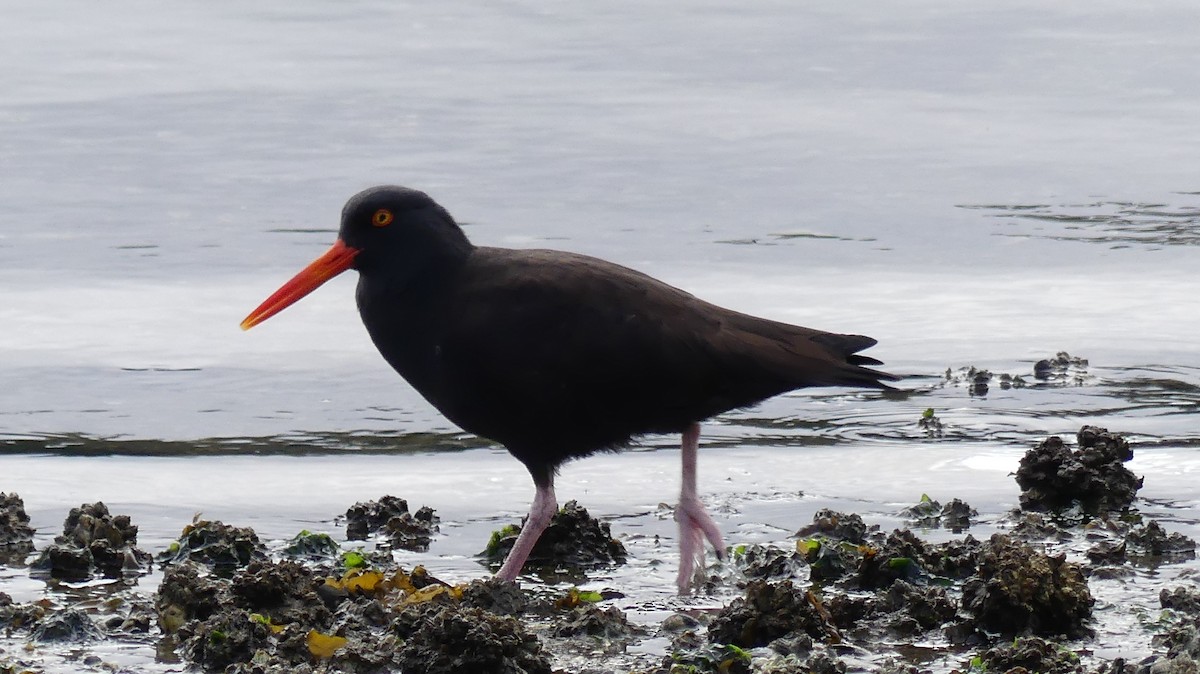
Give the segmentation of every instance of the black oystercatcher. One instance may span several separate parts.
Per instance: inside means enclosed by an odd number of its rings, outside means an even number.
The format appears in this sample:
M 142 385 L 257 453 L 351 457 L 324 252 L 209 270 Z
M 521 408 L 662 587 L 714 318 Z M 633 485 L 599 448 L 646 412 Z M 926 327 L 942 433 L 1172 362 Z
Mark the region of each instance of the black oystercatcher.
M 882 363 L 857 353 L 877 343 L 867 336 L 830 333 L 758 318 L 715 306 L 641 273 L 597 258 L 551 250 L 520 250 L 473 246 L 447 211 L 422 192 L 398 186 L 378 186 L 354 195 L 343 208 L 339 237 L 334 245 L 254 310 L 241 324 L 245 330 L 269 318 L 344 270 L 355 268 L 360 274 L 356 297 L 362 320 L 381 354 L 414 388 L 451 421 L 474 434 L 503 444 L 530 471 L 537 490 L 526 523 L 498 575 L 514 580 L 557 508 L 553 485 L 556 469 L 565 461 L 624 446 L 637 436 L 649 433 L 682 433 L 682 487 L 675 515 L 680 531 L 679 589 L 686 592 L 706 537 L 720 556 L 725 552 L 721 535 L 696 493 L 696 460 L 701 420 L 790 390 L 813 386 L 853 386 L 883 388 L 895 376 L 866 367 Z

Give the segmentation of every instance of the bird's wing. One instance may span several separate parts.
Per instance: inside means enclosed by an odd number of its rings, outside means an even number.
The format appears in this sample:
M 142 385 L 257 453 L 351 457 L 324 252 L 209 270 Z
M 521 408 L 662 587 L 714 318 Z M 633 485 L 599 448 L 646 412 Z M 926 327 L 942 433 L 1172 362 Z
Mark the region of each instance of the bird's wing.
M 519 415 L 523 409 L 571 417 L 582 423 L 612 423 L 614 417 L 625 418 L 633 431 L 676 430 L 687 423 L 755 402 L 784 391 L 810 385 L 878 385 L 882 375 L 862 367 L 875 361 L 851 355 L 875 342 L 866 337 L 837 335 L 761 319 L 720 308 L 636 271 L 590 257 L 552 251 L 515 251 L 480 248 L 453 304 L 459 308 L 443 347 L 454 350 L 457 386 L 471 385 L 491 402 L 493 409 Z

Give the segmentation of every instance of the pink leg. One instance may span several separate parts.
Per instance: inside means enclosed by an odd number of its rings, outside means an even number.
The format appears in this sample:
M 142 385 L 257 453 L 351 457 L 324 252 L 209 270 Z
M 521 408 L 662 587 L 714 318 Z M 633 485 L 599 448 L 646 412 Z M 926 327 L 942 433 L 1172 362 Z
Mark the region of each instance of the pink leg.
M 546 485 L 536 484 L 535 496 L 527 518 L 514 545 L 496 576 L 504 580 L 515 580 L 520 573 L 531 551 L 558 509 L 553 484 L 553 474 Z
M 677 585 L 681 594 L 688 593 L 698 561 L 703 569 L 704 537 L 714 546 L 718 559 L 724 559 L 725 545 L 718 527 L 704 508 L 697 495 L 697 458 L 700 426 L 695 422 L 684 431 L 682 439 L 682 483 L 679 503 L 675 511 L 675 518 L 679 525 L 680 563 Z

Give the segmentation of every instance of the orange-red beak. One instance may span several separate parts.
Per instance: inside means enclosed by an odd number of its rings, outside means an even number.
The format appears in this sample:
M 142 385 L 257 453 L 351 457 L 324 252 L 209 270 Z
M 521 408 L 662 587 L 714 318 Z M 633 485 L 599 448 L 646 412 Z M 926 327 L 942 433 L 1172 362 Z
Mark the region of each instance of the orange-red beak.
M 273 316 L 313 291 L 327 281 L 350 268 L 359 250 L 347 245 L 339 238 L 332 247 L 283 285 L 245 318 L 241 323 L 241 329 L 247 330 Z

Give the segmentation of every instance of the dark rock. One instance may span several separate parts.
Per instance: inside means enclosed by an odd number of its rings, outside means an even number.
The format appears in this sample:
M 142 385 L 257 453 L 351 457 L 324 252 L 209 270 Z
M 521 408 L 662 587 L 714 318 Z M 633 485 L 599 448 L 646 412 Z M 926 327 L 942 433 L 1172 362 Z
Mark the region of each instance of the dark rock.
M 898 658 L 889 656 L 884 659 L 880 664 L 878 669 L 874 674 L 922 674 L 923 670 L 919 669 L 916 665 Z
M 554 629 L 554 635 L 560 637 L 588 636 L 615 639 L 629 636 L 631 632 L 631 627 L 624 613 L 614 606 L 603 609 L 594 605 L 579 606 Z
M 961 539 L 926 547 L 928 557 L 922 559 L 922 565 L 934 575 L 946 578 L 957 579 L 965 579 L 974 573 L 978 566 L 978 557 L 985 545 L 969 534 Z
M 939 527 L 942 508 L 941 503 L 923 494 L 921 501 L 914 505 L 904 508 L 900 514 L 909 522 L 916 525 L 926 527 Z
M 1128 533 L 1125 542 L 1130 552 L 1153 557 L 1191 558 L 1195 556 L 1196 543 L 1194 539 L 1177 532 L 1167 533 L 1157 521 L 1151 520 L 1143 526 L 1135 528 Z
M 272 633 L 268 625 L 259 621 L 251 620 L 245 611 L 219 611 L 202 621 L 190 621 L 178 629 L 180 649 L 187 660 L 209 671 L 223 671 L 232 664 L 249 662 L 258 650 L 267 648 L 271 645 Z
M 1065 561 L 1065 555 L 1051 557 L 1003 534 L 994 534 L 980 555 L 978 573 L 963 585 L 963 608 L 972 613 L 980 629 L 1010 636 L 1023 634 L 1081 636 L 1089 633 L 1083 624 L 1090 617 L 1093 601 L 1082 573 L 1077 565 Z
M 283 551 L 286 556 L 317 562 L 336 560 L 340 558 L 342 551 L 340 545 L 328 534 L 303 530 L 289 541 Z
M 1015 478 L 1022 490 L 1020 501 L 1022 509 L 1061 513 L 1075 507 L 1088 516 L 1127 509 L 1134 501 L 1143 482 L 1123 465 L 1134 456 L 1125 438 L 1101 428 L 1085 426 L 1077 433 L 1078 449 L 1071 451 L 1058 436 L 1052 436 L 1028 451 L 1021 461 Z
M 416 551 L 427 551 L 433 535 L 438 529 L 433 509 L 424 506 L 414 513 L 410 513 L 406 500 L 386 494 L 377 501 L 359 502 L 347 510 L 347 539 L 352 540 L 365 540 L 373 533 L 383 533 L 388 539 L 392 547 Z
M 664 658 L 658 666 L 644 670 L 638 670 L 632 674 L 678 674 L 682 672 L 689 674 L 751 674 L 750 656 L 747 652 L 736 646 L 716 643 L 681 643 L 677 641 L 672 644 L 673 652 Z
M 500 615 L 517 616 L 525 610 L 529 603 L 528 597 L 521 591 L 517 583 L 513 581 L 506 581 L 493 576 L 482 580 L 477 579 L 468 584 L 463 590 L 462 603 L 464 607 L 472 607 L 477 608 Z
M 150 554 L 136 548 L 138 528 L 127 515 L 111 515 L 106 505 L 99 502 L 92 504 L 85 504 L 70 511 L 64 523 L 64 534 L 55 541 L 85 548 L 91 553 L 92 562 L 98 572 L 107 577 L 114 578 L 127 573 L 138 574 L 145 570 L 151 560 Z
M 433 535 L 438 529 L 431 519 L 422 519 L 410 513 L 404 513 L 388 520 L 383 526 L 381 531 L 386 534 L 392 547 L 402 549 L 420 552 L 428 550 Z M 424 511 L 429 509 L 422 509 L 419 513 Z
M 755 544 L 734 549 L 733 559 L 736 565 L 746 578 L 778 580 L 798 577 L 799 573 L 806 565 L 806 556 L 795 550 L 786 550 L 775 547 Z
M 944 426 L 941 420 L 937 417 L 933 408 L 926 408 L 918 422 L 918 427 L 922 429 L 925 433 L 926 437 L 933 438 L 941 438 L 944 433 Z
M 955 497 L 943 507 L 941 514 L 941 523 L 944 528 L 949 529 L 955 533 L 959 533 L 971 526 L 971 517 L 978 517 L 978 512 L 967 503 Z
M 810 578 L 814 581 L 835 581 L 845 576 L 856 567 L 862 554 L 859 545 L 830 539 L 824 539 L 820 537 L 799 542 L 803 559 L 809 566 Z
M 802 665 L 800 671 L 813 674 L 845 674 L 847 670 L 846 663 L 824 651 L 819 651 L 811 655 Z
M 70 608 L 48 614 L 36 623 L 31 632 L 31 638 L 36 641 L 92 641 L 102 639 L 104 635 L 101 629 L 95 625 L 88 615 L 76 609 Z
M 846 514 L 827 509 L 820 509 L 814 514 L 812 524 L 805 526 L 795 533 L 795 537 L 804 538 L 820 535 L 830 538 L 855 543 L 863 543 L 868 529 L 860 516 L 854 513 Z
M 1086 555 L 1091 563 L 1098 565 L 1105 564 L 1123 564 L 1126 560 L 1127 546 L 1125 541 L 1101 540 L 1087 550 Z
M 977 511 L 961 500 L 956 498 L 943 506 L 939 501 L 923 496 L 922 500 L 916 504 L 905 509 L 900 513 L 913 524 L 924 527 L 933 527 L 942 526 L 957 533 L 971 526 L 970 518 L 978 515 Z
M 429 674 L 458 674 L 464 672 L 488 672 L 548 674 L 552 671 L 548 659 L 536 637 L 526 631 L 517 619 L 493 615 L 478 609 L 448 604 L 425 603 L 404 607 L 389 628 L 401 641 L 394 659 L 401 671 Z
M 138 527 L 131 523 L 129 516 L 125 515 L 111 516 L 107 506 L 101 501 L 71 509 L 64 523 L 63 538 L 68 542 L 82 548 L 89 547 L 93 541 L 105 540 L 114 548 L 136 545 Z
M 914 623 L 918 629 L 908 633 L 931 630 L 940 627 L 954 618 L 957 613 L 957 604 L 947 596 L 945 588 L 933 586 L 919 587 L 903 581 L 896 581 L 885 591 L 883 604 L 886 609 Z
M 989 384 L 998 378 L 990 371 L 971 366 L 969 367 L 961 367 L 956 370 L 948 368 L 944 374 L 944 384 L 955 386 L 966 386 L 969 394 L 973 396 L 986 396 L 989 390 Z M 1002 388 L 1010 388 L 1014 386 L 1014 378 L 1009 375 L 999 375 L 1004 378 L 1001 382 Z M 1015 380 L 1024 383 L 1018 376 Z
M 773 651 L 785 656 L 791 656 L 791 660 L 801 667 L 803 663 L 799 656 L 804 656 L 810 653 L 814 648 L 813 638 L 806 634 L 793 634 L 773 640 L 768 647 Z
M 18 494 L 0 492 L 0 564 L 22 561 L 27 554 L 34 549 L 33 540 L 34 531 L 29 525 L 30 519 L 25 511 L 23 501 Z
M 93 568 L 93 560 L 90 550 L 63 543 L 54 543 L 43 549 L 36 560 L 31 564 L 31 568 L 35 571 L 35 575 L 43 575 L 67 581 L 78 581 L 85 580 L 91 577 Z
M 48 612 L 44 606 L 36 603 L 22 604 L 16 604 L 9 595 L 0 592 L 0 626 L 9 632 L 13 630 L 31 628 L 44 618 Z
M 695 618 L 685 613 L 675 613 L 663 620 L 661 627 L 662 630 L 668 632 L 681 632 L 685 630 L 692 630 L 700 626 L 700 622 Z
M 211 566 L 218 574 L 230 575 L 238 568 L 244 567 L 252 561 L 266 559 L 266 551 L 253 529 L 233 527 L 218 521 L 198 521 L 186 526 L 177 542 L 172 544 L 171 548 L 157 556 L 160 563 L 171 564 L 187 560 Z
M 137 600 L 128 604 L 124 610 L 110 615 L 103 623 L 110 636 L 119 635 L 129 636 L 149 633 L 156 621 L 156 614 L 152 605 L 141 600 Z
M 848 543 L 812 542 L 802 547 L 810 564 L 810 575 L 815 580 L 827 580 L 845 577 L 856 587 L 863 589 L 885 588 L 898 579 L 923 584 L 931 575 L 956 579 L 968 577 L 976 571 L 976 559 L 982 544 L 969 535 L 962 539 L 934 545 L 927 544 L 909 530 L 896 530 L 879 543 L 854 545 Z M 851 575 L 846 573 L 847 568 L 855 572 Z
M 832 627 L 814 606 L 807 593 L 788 581 L 774 582 L 755 580 L 748 584 L 744 596 L 736 599 L 718 613 L 709 626 L 708 632 L 709 640 L 714 643 L 731 644 L 744 648 L 750 648 L 767 645 L 773 640 L 795 632 L 807 634 L 816 639 L 827 640 L 834 634 Z
M 1081 663 L 1078 654 L 1055 643 L 1036 637 L 1020 637 L 1012 641 L 1004 643 L 981 653 L 979 657 L 986 672 L 1010 672 L 1017 668 L 1041 674 L 1082 674 L 1087 671 Z
M 592 518 L 586 509 L 573 500 L 566 503 L 554 516 L 551 522 L 534 547 L 525 567 L 581 569 L 624 563 L 626 556 L 624 546 L 612 537 L 609 525 Z M 519 532 L 519 528 L 512 527 L 494 541 L 484 553 L 490 560 L 497 563 L 503 560 L 511 549 Z
M 184 562 L 167 567 L 154 599 L 160 628 L 166 634 L 173 633 L 190 620 L 205 620 L 218 611 L 222 605 L 229 604 L 228 585 L 209 575 L 207 567 L 191 562 Z
M 241 608 L 268 616 L 277 624 L 288 624 L 295 623 L 309 628 L 324 629 L 333 623 L 333 615 L 316 594 L 316 588 L 322 581 L 316 578 L 309 569 L 295 562 L 286 560 L 279 562 L 256 561 L 236 573 L 230 582 L 230 591 L 235 604 Z
M 1053 521 L 1048 514 L 1037 512 L 1014 510 L 1012 514 L 1017 521 L 1016 525 L 1011 532 L 1012 536 L 1026 540 L 1037 541 L 1051 539 L 1063 541 L 1071 539 L 1071 533 Z M 1084 517 L 1082 512 L 1076 514 L 1080 520 Z
M 909 637 L 941 627 L 955 618 L 957 613 L 957 603 L 947 595 L 944 587 L 915 585 L 901 580 L 896 580 L 885 589 L 872 596 L 837 594 L 830 598 L 826 604 L 832 623 L 845 634 L 860 635 L 864 638 L 878 638 L 878 628 L 882 627 L 898 636 Z
M 1172 590 L 1161 589 L 1159 597 L 1161 608 L 1174 610 L 1190 614 L 1200 614 L 1200 590 L 1189 587 L 1178 587 Z
M 831 623 L 840 630 L 852 630 L 868 620 L 878 616 L 882 610 L 880 603 L 874 596 L 853 595 L 838 593 L 832 596 L 825 602 L 825 606 L 829 613 Z
M 1064 383 L 1082 384 L 1086 378 L 1089 361 L 1083 358 L 1073 357 L 1068 352 L 1058 352 L 1053 358 L 1043 359 L 1036 362 L 1033 369 L 1034 377 L 1044 382 L 1049 381 Z
M 930 574 L 923 564 L 925 560 L 934 558 L 927 544 L 910 531 L 905 529 L 895 531 L 887 537 L 882 545 L 866 549 L 859 563 L 856 576 L 856 582 L 860 588 L 869 589 L 884 588 L 890 586 L 895 580 L 905 580 L 911 582 L 920 582 Z
M 98 502 L 72 508 L 64 522 L 63 533 L 55 538 L 55 543 L 43 550 L 32 566 L 38 572 L 56 578 L 75 581 L 89 579 L 95 571 L 109 578 L 140 574 L 147 571 L 152 556 L 135 547 L 138 528 L 126 515 L 112 516 L 104 503 Z
M 1200 618 L 1190 616 L 1169 627 L 1166 633 L 1156 640 L 1162 645 L 1167 646 L 1167 658 L 1180 661 L 1174 665 L 1182 664 L 1186 660 L 1192 660 L 1200 658 Z M 1156 672 L 1173 664 L 1161 661 L 1151 670 Z
M 346 532 L 348 540 L 366 540 L 369 535 L 375 532 L 389 520 L 394 517 L 409 513 L 408 505 L 406 500 L 386 494 L 377 501 L 358 502 L 346 510 Z

